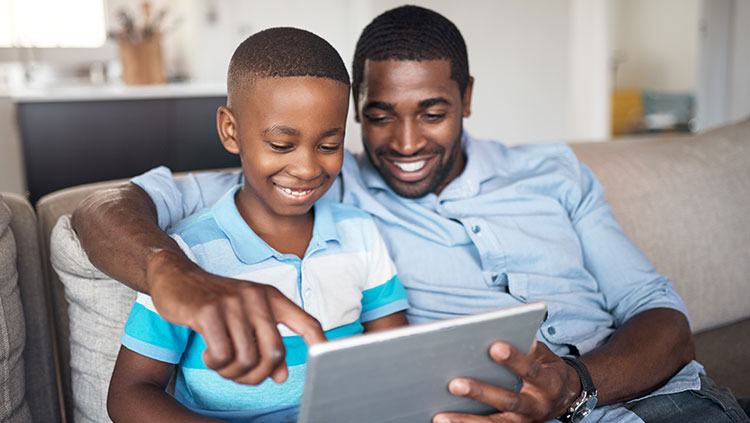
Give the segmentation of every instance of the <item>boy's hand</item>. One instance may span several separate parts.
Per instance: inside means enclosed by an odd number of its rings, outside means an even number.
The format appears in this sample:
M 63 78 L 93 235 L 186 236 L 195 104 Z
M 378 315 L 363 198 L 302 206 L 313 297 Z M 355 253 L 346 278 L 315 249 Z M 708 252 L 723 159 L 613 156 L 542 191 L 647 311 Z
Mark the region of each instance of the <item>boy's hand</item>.
M 287 379 L 288 371 L 285 360 L 285 349 L 276 325 L 282 323 L 301 336 L 308 345 L 325 341 L 325 336 L 319 322 L 288 299 L 275 288 L 267 285 L 221 277 L 208 273 L 191 263 L 169 251 L 163 251 L 154 255 L 149 262 L 146 275 L 154 304 L 160 315 L 171 322 L 192 328 L 203 336 L 207 345 L 203 358 L 208 367 L 215 370 L 222 376 L 238 383 L 257 385 L 270 376 L 278 384 Z

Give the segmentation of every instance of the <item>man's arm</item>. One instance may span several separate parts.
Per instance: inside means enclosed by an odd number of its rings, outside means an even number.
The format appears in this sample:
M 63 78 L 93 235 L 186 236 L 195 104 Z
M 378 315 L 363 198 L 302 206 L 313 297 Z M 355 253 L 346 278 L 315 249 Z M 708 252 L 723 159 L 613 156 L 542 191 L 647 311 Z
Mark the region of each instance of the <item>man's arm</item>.
M 587 367 L 598 390 L 598 405 L 605 405 L 637 398 L 661 386 L 694 357 L 694 348 L 691 334 L 687 320 L 683 314 L 673 309 L 656 308 L 639 313 L 617 329 L 606 343 L 580 357 Z M 448 387 L 452 393 L 479 401 L 495 407 L 501 413 L 490 416 L 477 416 L 452 413 L 441 413 L 434 417 L 434 423 L 523 422 L 543 422 L 560 416 L 581 393 L 581 383 L 575 371 L 551 351 L 544 343 L 537 342 L 528 356 L 503 343 L 494 343 L 489 351 L 493 360 L 517 373 L 523 380 L 523 386 L 520 392 L 516 393 L 470 379 L 454 379 Z
M 72 224 L 91 262 L 103 272 L 134 289 L 150 294 L 160 315 L 170 322 L 191 328 L 204 336 L 207 346 L 203 361 L 221 375 L 240 383 L 257 384 L 269 376 L 278 382 L 286 379 L 287 373 L 283 343 L 276 327 L 276 323 L 283 323 L 304 338 L 308 344 L 325 341 L 325 337 L 318 322 L 270 286 L 225 278 L 207 273 L 186 257 L 174 240 L 158 227 L 156 209 L 149 195 L 137 185 L 128 183 L 119 187 L 96 192 L 83 201 L 73 214 Z

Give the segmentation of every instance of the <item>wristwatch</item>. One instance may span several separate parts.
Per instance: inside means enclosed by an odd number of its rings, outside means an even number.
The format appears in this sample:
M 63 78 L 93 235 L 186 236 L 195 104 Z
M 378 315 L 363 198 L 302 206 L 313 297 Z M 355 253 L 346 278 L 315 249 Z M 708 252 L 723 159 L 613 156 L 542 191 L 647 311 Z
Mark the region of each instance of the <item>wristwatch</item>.
M 571 357 L 561 357 L 565 362 L 574 368 L 578 375 L 582 386 L 581 394 L 558 420 L 564 423 L 576 423 L 580 422 L 595 408 L 597 401 L 597 390 L 594 385 L 591 377 L 585 365 L 579 359 Z

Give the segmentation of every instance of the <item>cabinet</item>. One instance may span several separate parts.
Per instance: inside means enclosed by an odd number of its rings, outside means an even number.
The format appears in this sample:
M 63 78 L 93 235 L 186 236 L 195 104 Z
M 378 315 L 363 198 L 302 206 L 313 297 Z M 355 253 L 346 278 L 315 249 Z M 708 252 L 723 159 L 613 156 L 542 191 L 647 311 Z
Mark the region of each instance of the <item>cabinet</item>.
M 16 102 L 16 112 L 24 159 L 26 180 L 30 199 L 33 203 L 44 195 L 62 188 L 103 180 L 132 177 L 156 166 L 165 165 L 176 171 L 195 170 L 239 166 L 239 157 L 224 151 L 216 132 L 215 116 L 217 108 L 225 103 L 227 97 L 215 94 L 196 96 L 182 95 L 178 96 L 125 98 L 52 99 Z

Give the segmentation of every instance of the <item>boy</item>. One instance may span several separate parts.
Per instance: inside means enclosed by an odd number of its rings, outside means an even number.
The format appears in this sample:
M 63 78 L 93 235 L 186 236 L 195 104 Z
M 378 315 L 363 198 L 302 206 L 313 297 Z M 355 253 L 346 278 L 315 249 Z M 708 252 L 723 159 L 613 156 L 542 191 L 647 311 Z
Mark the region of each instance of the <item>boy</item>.
M 186 253 L 205 270 L 224 276 L 270 284 L 318 320 L 329 339 L 405 324 L 406 296 L 381 238 L 369 216 L 355 207 L 319 200 L 335 180 L 342 166 L 344 134 L 348 104 L 349 77 L 340 56 L 327 42 L 309 32 L 291 28 L 274 28 L 252 35 L 237 48 L 228 67 L 228 104 L 217 111 L 217 128 L 224 148 L 241 157 L 244 179 L 212 207 L 177 224 L 171 234 Z M 274 382 L 267 379 L 255 387 L 236 383 L 207 368 L 201 357 L 206 347 L 201 335 L 188 328 L 174 325 L 158 316 L 149 296 L 140 293 L 124 330 L 121 348 L 109 387 L 108 410 L 114 421 L 205 421 L 209 418 L 234 421 L 294 421 L 304 382 L 306 347 L 303 339 L 281 324 L 279 328 L 285 340 L 287 372 L 273 374 Z M 164 392 L 175 364 L 179 363 L 174 398 Z M 225 307 L 236 307 L 239 314 L 243 310 L 230 302 Z

